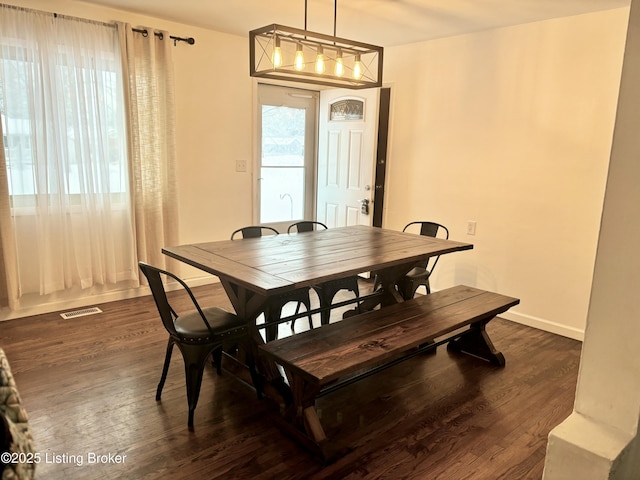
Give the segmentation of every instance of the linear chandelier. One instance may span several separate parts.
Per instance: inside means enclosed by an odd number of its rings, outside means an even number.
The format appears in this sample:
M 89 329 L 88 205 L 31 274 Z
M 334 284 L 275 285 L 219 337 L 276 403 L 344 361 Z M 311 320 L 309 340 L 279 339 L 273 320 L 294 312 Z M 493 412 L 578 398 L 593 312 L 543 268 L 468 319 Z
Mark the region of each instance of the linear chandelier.
M 307 0 L 305 0 L 305 21 L 304 30 L 275 24 L 249 31 L 250 51 L 250 76 L 283 80 L 354 89 L 377 87 L 382 86 L 383 47 L 336 37 L 337 0 L 334 0 L 334 36 L 307 31 Z

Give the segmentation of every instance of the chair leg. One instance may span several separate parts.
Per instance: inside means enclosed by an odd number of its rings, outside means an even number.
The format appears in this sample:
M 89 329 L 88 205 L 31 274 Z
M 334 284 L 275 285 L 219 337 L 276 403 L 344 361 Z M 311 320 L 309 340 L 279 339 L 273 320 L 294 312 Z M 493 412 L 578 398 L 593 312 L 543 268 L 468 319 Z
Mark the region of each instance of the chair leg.
M 374 292 L 378 290 L 378 288 L 382 285 L 380 280 L 377 274 L 375 274 L 374 277 L 374 285 L 373 290 Z
M 171 359 L 174 342 L 173 338 L 170 337 L 168 343 L 166 351 L 165 360 L 161 377 L 160 381 L 157 388 L 156 397 L 156 401 L 161 401 L 161 396 L 162 390 L 165 383 Z
M 359 297 L 359 293 L 358 276 L 354 277 L 349 288 L 355 295 L 357 301 L 356 304 L 356 309 L 358 313 L 362 313 L 361 312 Z
M 298 307 L 299 310 L 300 303 L 304 304 L 305 307 L 308 313 L 311 310 L 310 299 L 307 300 L 307 299 L 303 302 L 299 302 Z M 313 329 L 313 325 L 312 316 L 310 315 L 306 316 L 308 317 L 309 328 L 310 330 Z
M 298 315 L 301 303 L 302 302 L 297 302 L 295 313 L 295 315 Z M 296 318 L 294 318 L 291 322 L 291 328 L 292 332 L 294 330 Z
M 300 305 L 304 305 L 308 313 L 311 309 L 310 300 L 308 302 L 306 299 L 303 301 L 298 301 L 296 308 L 295 315 L 298 315 L 300 307 Z M 308 319 L 309 327 L 310 330 L 313 329 L 313 324 L 312 315 L 308 315 Z M 295 323 L 296 319 L 294 318 L 291 323 L 291 329 L 293 332 L 295 325 Z
M 348 285 L 342 284 L 333 284 L 331 283 L 323 284 L 317 291 L 320 301 L 320 308 L 326 308 L 321 311 L 321 325 L 326 325 L 330 323 L 330 317 L 331 313 L 330 308 L 336 294 L 341 290 L 348 290 L 353 291 L 357 300 L 359 297 L 359 288 L 357 282 L 357 278 L 353 281 L 355 282 Z M 357 302 L 356 310 L 360 313 L 360 302 Z
M 212 354 L 213 361 L 216 368 L 216 371 L 218 375 L 222 375 L 221 363 L 222 365 L 222 356 L 223 350 L 222 346 L 220 346 L 213 351 Z
M 203 376 L 204 366 L 207 358 L 211 352 L 211 348 L 205 348 L 199 345 L 193 345 L 179 344 L 184 359 L 187 393 L 187 397 L 189 410 L 188 419 L 188 426 L 189 430 L 193 430 L 194 418 L 194 414 L 198 400 Z

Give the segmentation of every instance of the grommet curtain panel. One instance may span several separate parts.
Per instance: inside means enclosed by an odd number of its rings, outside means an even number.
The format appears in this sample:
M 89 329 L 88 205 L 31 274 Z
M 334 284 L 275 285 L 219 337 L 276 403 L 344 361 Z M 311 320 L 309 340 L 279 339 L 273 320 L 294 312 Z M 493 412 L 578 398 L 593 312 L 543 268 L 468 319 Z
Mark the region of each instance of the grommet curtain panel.
M 47 295 L 65 290 L 124 284 L 134 286 L 139 284 L 138 259 L 164 264 L 160 250 L 165 243 L 172 243 L 176 224 L 174 164 L 175 160 L 172 65 L 168 41 L 155 46 L 155 34 L 146 38 L 132 32 L 129 26 L 87 21 L 30 10 L 0 5 L 0 108 L 4 146 L 0 163 L 0 305 L 15 308 L 23 294 Z
M 167 31 L 158 35 L 150 28 L 145 36 L 133 31 L 130 24 L 118 23 L 118 28 L 123 57 L 124 73 L 128 87 L 125 91 L 128 128 L 128 155 L 130 164 L 137 257 L 148 263 L 167 268 L 167 259 L 161 252 L 161 247 L 178 243 L 178 220 L 175 172 L 175 116 L 174 83 L 171 43 Z

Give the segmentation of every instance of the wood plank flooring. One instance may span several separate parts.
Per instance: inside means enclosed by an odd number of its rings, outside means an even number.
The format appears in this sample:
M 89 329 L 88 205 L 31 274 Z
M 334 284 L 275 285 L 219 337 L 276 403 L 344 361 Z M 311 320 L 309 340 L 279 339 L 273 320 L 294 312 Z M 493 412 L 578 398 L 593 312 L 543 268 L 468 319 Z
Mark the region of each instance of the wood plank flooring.
M 351 451 L 333 464 L 324 465 L 299 448 L 275 426 L 273 405 L 266 401 L 258 401 L 250 388 L 229 375 L 216 376 L 213 367 L 207 366 L 195 419 L 195 432 L 187 431 L 187 409 L 183 363 L 176 348 L 161 402 L 155 402 L 155 391 L 161 371 L 167 338 L 151 296 L 99 305 L 103 314 L 64 320 L 56 313 L 0 322 L 0 345 L 6 352 L 29 416 L 37 448 L 43 458 L 36 470 L 38 479 L 162 479 L 166 478 L 239 479 L 372 479 L 515 480 L 541 478 L 548 432 L 572 412 L 581 346 L 579 342 L 498 319 L 491 322 L 487 329 L 496 347 L 506 356 L 507 366 L 501 370 L 474 358 L 452 354 L 440 346 L 435 354 L 418 357 L 317 400 L 317 408 L 329 437 L 336 438 Z M 231 307 L 220 285 L 195 288 L 200 304 Z M 125 456 L 122 463 L 89 463 L 92 454 Z M 305 317 L 295 323 L 297 332 L 308 327 Z M 181 294 L 173 294 L 182 305 L 188 305 Z M 281 325 L 281 335 L 290 331 L 289 325 Z

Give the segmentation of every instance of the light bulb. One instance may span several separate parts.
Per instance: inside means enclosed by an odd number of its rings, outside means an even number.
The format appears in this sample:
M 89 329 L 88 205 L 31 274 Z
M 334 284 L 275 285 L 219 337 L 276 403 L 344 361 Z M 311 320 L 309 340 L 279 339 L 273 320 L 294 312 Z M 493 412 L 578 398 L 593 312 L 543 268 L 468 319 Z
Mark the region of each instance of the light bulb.
M 322 46 L 318 46 L 316 59 L 315 68 L 316 73 L 321 74 L 325 72 L 325 64 Z
M 272 61 L 274 68 L 278 68 L 282 66 L 283 61 L 282 60 L 282 53 L 280 45 L 280 40 L 277 36 L 275 39 L 274 49 L 273 52 Z
M 360 58 L 360 54 L 355 56 L 355 61 L 353 69 L 353 78 L 357 80 L 361 79 L 362 75 L 362 66 Z
M 299 71 L 304 69 L 305 64 L 304 62 L 304 58 L 302 50 L 302 44 L 297 44 L 295 57 L 294 62 L 294 68 Z
M 342 55 L 342 51 L 338 48 L 337 55 L 335 62 L 335 68 L 334 72 L 336 76 L 342 76 L 344 72 L 344 67 Z

